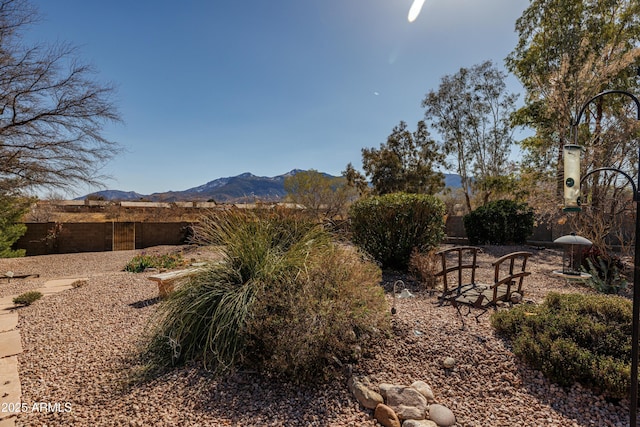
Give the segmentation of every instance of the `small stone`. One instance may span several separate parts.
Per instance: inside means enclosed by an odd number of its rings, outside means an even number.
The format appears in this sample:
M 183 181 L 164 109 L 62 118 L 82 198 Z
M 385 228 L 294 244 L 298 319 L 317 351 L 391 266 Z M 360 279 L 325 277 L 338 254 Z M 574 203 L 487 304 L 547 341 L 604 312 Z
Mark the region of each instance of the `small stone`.
M 435 401 L 435 397 L 434 393 L 429 385 L 422 381 L 416 381 L 410 385 L 417 390 L 426 398 L 428 403 L 434 403 Z
M 454 367 L 456 362 L 454 358 L 450 357 L 446 357 L 443 361 L 443 366 L 448 369 L 450 369 Z
M 390 407 L 386 405 L 381 403 L 376 406 L 374 413 L 374 418 L 382 425 L 386 427 L 401 427 L 400 421 L 398 417 L 395 413 Z
M 403 422 L 402 427 L 438 427 L 438 426 L 434 421 L 430 420 L 415 420 L 411 419 L 413 420 L 407 420 Z
M 377 405 L 384 402 L 383 397 L 378 393 L 368 388 L 363 381 L 359 380 L 357 377 L 353 376 L 348 380 L 348 386 L 349 390 L 353 393 L 359 403 L 364 407 L 370 409 L 375 409 Z
M 452 426 L 457 422 L 453 413 L 450 409 L 443 405 L 437 404 L 432 404 L 429 408 L 429 419 L 433 421 L 440 427 L 447 427 Z
M 392 408 L 399 418 L 404 420 L 409 419 L 425 419 L 427 414 L 428 404 L 427 399 L 416 389 L 412 387 L 401 386 L 397 385 L 381 384 L 380 389 L 385 399 L 385 404 Z
M 513 304 L 518 304 L 522 302 L 523 298 L 522 294 L 521 294 L 517 292 L 513 292 L 510 299 Z

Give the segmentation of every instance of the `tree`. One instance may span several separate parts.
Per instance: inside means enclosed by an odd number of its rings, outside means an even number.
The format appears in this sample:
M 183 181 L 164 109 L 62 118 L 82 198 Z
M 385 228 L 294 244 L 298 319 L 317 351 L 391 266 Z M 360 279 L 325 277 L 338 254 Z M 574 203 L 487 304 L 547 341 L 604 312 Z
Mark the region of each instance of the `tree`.
M 353 167 L 352 163 L 348 163 L 344 171 L 342 171 L 342 176 L 345 178 L 347 185 L 351 187 L 357 191 L 359 196 L 361 197 L 366 195 L 370 193 L 369 183 L 368 183 L 365 175 L 358 171 Z
M 470 68 L 461 68 L 456 74 L 443 77 L 437 91 L 431 90 L 422 101 L 422 105 L 425 109 L 425 118 L 430 125 L 438 131 L 442 139 L 441 143 L 446 154 L 455 156 L 454 166 L 461 179 L 468 211 L 472 211 L 471 196 L 475 189 L 481 191 L 483 203 L 488 202 L 491 195 L 504 190 L 509 182 L 507 178 L 511 172 L 508 157 L 514 141 L 510 117 L 515 110 L 517 95 L 507 92 L 505 81 L 506 75 L 495 67 L 490 60 Z
M 23 216 L 27 213 L 34 200 L 14 194 L 4 192 L 0 194 L 0 258 L 24 256 L 25 251 L 11 249 L 15 242 L 26 232 L 27 228 L 22 221 Z
M 82 64 L 74 58 L 76 50 L 67 44 L 25 46 L 21 36 L 37 19 L 36 10 L 25 0 L 0 0 L 0 190 L 45 187 L 62 189 L 71 184 L 98 184 L 103 177 L 99 175 L 100 166 L 116 154 L 117 144 L 106 139 L 102 134 L 103 126 L 108 122 L 116 122 L 120 119 L 111 99 L 114 90 L 113 86 L 102 84 L 92 78 L 94 71 L 90 66 Z
M 348 202 L 356 197 L 356 192 L 352 187 L 348 186 L 345 177 L 331 177 L 312 169 L 307 171 L 300 171 L 294 174 L 285 177 L 284 186 L 290 201 L 304 206 L 317 217 L 332 218 L 344 213 Z
M 634 0 L 534 0 L 515 24 L 520 40 L 507 59 L 507 66 L 520 80 L 527 92 L 524 106 L 514 115 L 516 124 L 529 126 L 535 130 L 535 134 L 521 143 L 527 154 L 525 173 L 532 185 L 532 199 L 538 199 L 537 211 L 555 215 L 563 188 L 563 169 L 562 148 L 565 144 L 574 142 L 575 135 L 569 131 L 582 106 L 596 94 L 609 89 L 617 89 L 635 92 L 639 87 L 637 76 L 640 57 L 640 3 Z M 638 124 L 635 118 L 635 106 L 624 96 L 608 95 L 589 104 L 583 116 L 584 124 L 579 127 L 578 142 L 586 148 L 583 154 L 582 168 L 587 172 L 601 167 L 615 167 L 633 175 L 637 173 Z M 620 223 L 632 206 L 628 185 L 617 175 L 603 173 L 591 176 L 582 186 L 583 199 L 587 204 L 580 215 L 572 217 L 572 229 L 590 239 L 601 249 L 606 250 L 608 246 L 606 237 L 619 237 L 620 243 L 629 242 L 629 236 L 612 236 L 608 234 L 621 229 Z M 554 188 L 559 197 L 549 198 L 548 190 Z M 534 194 L 544 188 L 545 194 Z
M 569 130 L 582 105 L 593 96 L 606 89 L 638 89 L 636 77 L 640 52 L 638 45 L 640 38 L 640 3 L 634 0 L 533 0 L 515 24 L 520 40 L 506 60 L 507 68 L 516 75 L 526 90 L 525 105 L 515 114 L 515 124 L 533 127 L 535 135 L 521 142 L 528 155 L 526 160 L 532 180 L 539 181 L 547 177 L 555 180 L 557 193 L 562 193 L 562 146 L 572 141 Z M 601 149 L 590 150 L 585 163 L 589 168 L 611 161 L 611 152 L 626 150 L 606 149 L 604 143 L 614 145 L 622 140 L 612 134 L 603 139 L 604 114 L 626 116 L 624 100 L 620 99 L 606 107 L 601 99 L 585 114 L 584 120 L 596 122 L 595 132 L 591 135 L 593 144 Z
M 430 136 L 424 121 L 419 121 L 415 132 L 409 132 L 406 122 L 402 121 L 395 127 L 387 140 L 386 144 L 381 144 L 379 149 L 367 148 L 362 149 L 363 168 L 373 187 L 374 193 L 380 195 L 398 192 L 425 194 L 434 194 L 444 189 L 444 174 L 433 169 L 444 162 L 444 155 L 440 152 L 436 143 Z

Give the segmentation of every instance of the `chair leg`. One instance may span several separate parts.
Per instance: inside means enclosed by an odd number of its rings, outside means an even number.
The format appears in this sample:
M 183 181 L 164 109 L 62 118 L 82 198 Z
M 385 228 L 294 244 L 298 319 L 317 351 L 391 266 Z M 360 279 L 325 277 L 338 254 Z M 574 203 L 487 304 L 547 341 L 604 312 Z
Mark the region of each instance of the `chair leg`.
M 454 300 L 450 300 L 451 304 L 455 307 L 461 322 L 461 326 L 460 330 L 464 330 L 465 326 L 464 317 L 461 311 L 461 308 L 463 305 Z M 471 312 L 471 308 L 467 305 L 468 311 L 467 315 Z
M 479 322 L 479 317 L 480 317 L 485 314 L 488 310 L 488 308 L 482 308 L 483 311 L 479 314 L 475 316 L 476 322 L 480 323 Z

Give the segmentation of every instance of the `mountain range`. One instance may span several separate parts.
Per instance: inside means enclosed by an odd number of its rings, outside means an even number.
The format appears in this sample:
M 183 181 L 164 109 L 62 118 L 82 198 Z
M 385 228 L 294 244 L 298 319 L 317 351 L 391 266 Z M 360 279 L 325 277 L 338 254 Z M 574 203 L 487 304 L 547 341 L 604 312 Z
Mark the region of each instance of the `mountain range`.
M 98 191 L 78 198 L 79 201 L 88 198 L 119 201 L 135 201 L 139 200 L 171 202 L 180 201 L 213 201 L 221 203 L 240 202 L 251 202 L 256 200 L 267 201 L 277 201 L 283 199 L 286 194 L 284 187 L 284 181 L 286 177 L 294 175 L 302 170 L 295 169 L 287 173 L 272 177 L 264 177 L 256 176 L 248 172 L 232 177 L 219 178 L 202 185 L 181 191 L 171 191 L 160 193 L 154 193 L 146 195 L 131 191 L 109 190 Z M 445 186 L 455 188 L 460 187 L 460 176 L 453 174 L 445 174 Z

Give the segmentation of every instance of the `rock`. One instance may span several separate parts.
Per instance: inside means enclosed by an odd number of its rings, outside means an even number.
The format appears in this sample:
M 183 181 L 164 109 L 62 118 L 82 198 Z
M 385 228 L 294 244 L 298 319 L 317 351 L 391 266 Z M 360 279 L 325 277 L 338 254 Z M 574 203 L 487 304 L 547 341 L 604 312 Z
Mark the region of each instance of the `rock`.
M 438 426 L 434 421 L 430 420 L 407 420 L 403 422 L 402 427 L 438 427 Z
M 386 405 L 392 408 L 399 418 L 404 420 L 409 419 L 425 419 L 428 408 L 428 403 L 426 397 L 421 394 L 416 388 L 386 384 L 380 384 L 381 394 L 384 396 Z
M 450 357 L 446 357 L 443 361 L 443 366 L 448 369 L 449 369 L 453 368 L 456 362 L 454 358 Z
M 381 403 L 376 406 L 374 413 L 374 418 L 381 424 L 386 427 L 401 427 L 400 421 L 398 417 L 393 410 L 393 409 L 386 405 Z
M 428 403 L 434 403 L 435 401 L 435 396 L 430 386 L 424 382 L 422 381 L 416 381 L 410 385 L 417 390 L 426 398 Z
M 408 420 L 410 419 L 415 420 L 421 420 L 426 419 L 427 415 L 427 410 L 419 406 L 398 405 L 391 407 L 401 420 Z
M 362 347 L 359 345 L 353 345 L 351 349 L 351 355 L 352 359 L 357 361 L 358 360 L 362 357 Z
M 445 427 L 452 426 L 457 422 L 453 413 L 450 409 L 443 405 L 437 404 L 433 404 L 429 406 L 429 419 L 433 421 L 440 427 Z
M 517 292 L 513 292 L 510 299 L 513 304 L 518 304 L 522 302 L 523 298 L 522 294 L 521 294 Z
M 359 380 L 357 377 L 353 376 L 348 380 L 348 386 L 349 390 L 353 393 L 358 402 L 364 407 L 370 409 L 375 409 L 378 404 L 384 403 L 383 397 L 378 393 L 368 388 L 363 381 Z

